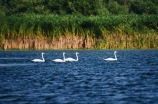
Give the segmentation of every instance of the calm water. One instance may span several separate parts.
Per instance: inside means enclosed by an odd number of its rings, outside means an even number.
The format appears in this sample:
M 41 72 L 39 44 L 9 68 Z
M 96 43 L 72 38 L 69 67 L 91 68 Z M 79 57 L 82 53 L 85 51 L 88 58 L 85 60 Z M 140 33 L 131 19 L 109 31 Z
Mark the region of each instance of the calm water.
M 61 50 L 59 51 L 0 51 L 0 103 L 5 104 L 12 103 L 10 104 L 40 103 L 78 103 L 91 104 L 95 103 L 116 104 L 158 104 L 158 50 L 118 50 L 117 56 L 118 60 L 109 62 L 102 59 L 105 58 L 114 57 L 113 50 Z M 58 63 L 52 62 L 52 59 L 61 58 L 64 51 L 66 53 L 66 57 L 70 57 L 75 58 L 75 52 L 79 52 L 79 62 L 72 62 Z M 44 56 L 46 61 L 45 63 L 35 63 L 30 60 L 37 58 L 41 58 L 41 52 L 45 52 Z

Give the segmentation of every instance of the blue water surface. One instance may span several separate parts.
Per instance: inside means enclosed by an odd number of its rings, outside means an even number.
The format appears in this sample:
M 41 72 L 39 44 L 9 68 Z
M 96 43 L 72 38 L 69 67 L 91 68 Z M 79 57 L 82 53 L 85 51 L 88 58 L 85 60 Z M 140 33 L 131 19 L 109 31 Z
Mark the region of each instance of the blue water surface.
M 85 104 L 96 104 L 100 103 L 109 104 L 158 104 L 158 50 L 115 50 L 118 52 L 117 55 L 118 61 L 106 61 L 102 58 L 114 58 L 114 50 L 51 50 L 47 51 L 45 50 L 43 51 L 0 51 L 0 104 L 21 104 L 54 103 Z M 75 53 L 79 51 L 79 61 L 75 62 L 69 62 L 59 63 L 51 61 L 54 59 L 63 59 L 63 52 L 66 52 L 65 57 L 69 57 L 76 58 Z M 39 58 L 41 60 L 41 52 L 45 53 L 44 57 L 46 62 L 42 63 L 32 62 L 31 60 Z

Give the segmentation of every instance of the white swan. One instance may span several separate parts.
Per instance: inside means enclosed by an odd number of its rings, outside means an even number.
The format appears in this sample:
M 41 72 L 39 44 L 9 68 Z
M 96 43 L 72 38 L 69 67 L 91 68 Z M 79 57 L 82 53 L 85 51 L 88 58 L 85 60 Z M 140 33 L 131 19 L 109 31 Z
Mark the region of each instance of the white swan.
M 58 62 L 65 62 L 65 52 L 63 52 L 63 60 L 61 59 L 55 59 L 51 61 Z
M 78 61 L 78 54 L 80 53 L 76 52 L 76 57 L 77 59 L 70 58 L 66 58 L 65 61 Z
M 115 58 L 109 58 L 103 60 L 113 61 L 117 60 L 116 53 L 119 53 L 116 51 L 114 51 L 114 54 Z
M 40 59 L 34 59 L 31 61 L 38 62 L 45 62 L 45 60 L 43 56 L 45 53 L 42 52 L 42 60 Z

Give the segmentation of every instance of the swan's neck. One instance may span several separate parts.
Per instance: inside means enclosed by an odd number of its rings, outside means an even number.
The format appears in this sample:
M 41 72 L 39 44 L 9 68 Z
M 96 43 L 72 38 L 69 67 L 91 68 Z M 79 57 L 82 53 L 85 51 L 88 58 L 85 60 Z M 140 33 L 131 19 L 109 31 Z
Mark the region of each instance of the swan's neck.
M 63 53 L 63 60 L 65 63 L 65 55 Z
M 42 53 L 42 58 L 44 62 L 44 58 Z
M 78 60 L 78 55 L 76 54 L 77 62 Z
M 115 54 L 115 59 L 117 59 L 116 54 L 115 52 L 114 56 Z

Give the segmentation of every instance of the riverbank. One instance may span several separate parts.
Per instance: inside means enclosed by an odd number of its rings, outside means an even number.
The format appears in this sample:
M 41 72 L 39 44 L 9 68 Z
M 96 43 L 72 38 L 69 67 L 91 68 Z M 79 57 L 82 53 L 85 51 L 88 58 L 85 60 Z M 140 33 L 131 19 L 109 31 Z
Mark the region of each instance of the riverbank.
M 128 35 L 115 34 L 111 35 L 106 35 L 106 37 L 101 38 L 97 39 L 89 36 L 88 35 L 84 36 L 78 36 L 68 35 L 56 37 L 52 37 L 52 39 L 51 40 L 47 38 L 43 37 L 36 37 L 32 38 L 28 37 L 15 39 L 4 39 L 2 43 L 0 44 L 0 48 L 4 50 L 56 50 L 65 49 L 69 50 L 78 49 L 158 49 L 158 35 Z
M 14 49 L 25 50 L 41 50 L 46 49 L 44 50 L 57 49 L 158 49 L 158 26 L 157 28 L 158 22 L 158 15 L 132 15 L 120 15 L 98 16 L 66 15 L 26 15 L 20 16 L 16 15 L 4 17 L 0 18 L 0 48 L 6 50 Z
M 42 37 L 43 38 L 38 37 L 32 38 L 27 37 L 23 38 L 13 39 L 6 39 L 1 43 L 0 48 L 5 50 L 18 49 L 22 50 L 29 49 L 27 50 L 33 49 L 38 50 L 42 50 L 59 49 L 76 49 L 93 48 L 93 47 L 95 43 L 95 39 L 92 39 L 92 38 L 88 36 L 84 37 L 82 36 L 78 37 L 78 36 L 67 35 L 67 36 L 54 37 L 50 40 L 50 39 Z

